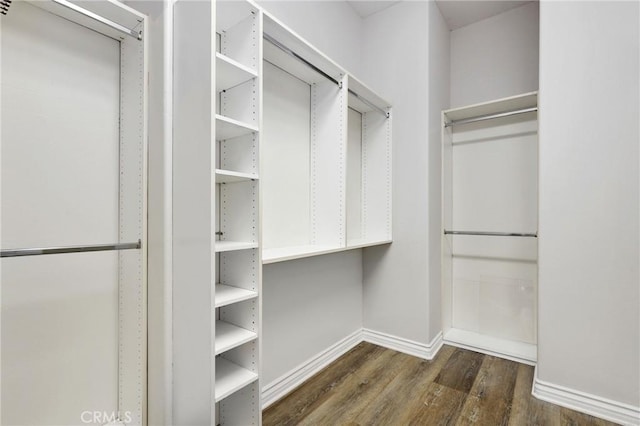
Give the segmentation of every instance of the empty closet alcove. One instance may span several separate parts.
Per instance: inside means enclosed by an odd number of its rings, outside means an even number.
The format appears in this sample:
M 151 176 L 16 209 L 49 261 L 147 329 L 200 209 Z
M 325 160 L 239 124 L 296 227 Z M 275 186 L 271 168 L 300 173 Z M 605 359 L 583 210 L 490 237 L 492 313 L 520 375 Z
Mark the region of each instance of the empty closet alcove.
M 442 240 L 443 262 L 443 324 L 445 342 L 502 356 L 526 363 L 536 363 L 537 281 L 538 144 L 537 139 L 537 93 L 523 95 L 443 112 L 443 230 Z

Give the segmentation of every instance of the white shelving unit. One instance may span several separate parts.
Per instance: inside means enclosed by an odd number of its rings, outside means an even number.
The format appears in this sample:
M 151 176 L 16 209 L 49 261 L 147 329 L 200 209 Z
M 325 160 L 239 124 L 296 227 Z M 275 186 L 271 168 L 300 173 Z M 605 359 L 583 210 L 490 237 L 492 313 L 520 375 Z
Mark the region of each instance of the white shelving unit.
M 535 363 L 537 350 L 536 327 L 537 297 L 537 240 L 533 235 L 537 234 L 537 92 L 446 111 L 442 115 L 443 134 L 442 167 L 443 171 L 442 252 L 442 298 L 444 338 L 446 343 L 530 364 Z M 445 234 L 445 230 L 463 232 L 496 232 L 524 234 L 527 236 L 512 236 Z
M 274 263 L 391 242 L 391 131 L 390 104 L 350 75 L 343 69 L 273 17 L 265 12 L 264 27 L 264 120 L 262 158 L 263 219 L 264 227 L 263 263 Z M 356 112 L 360 121 L 355 125 L 351 118 L 352 112 Z
M 174 241 L 174 419 L 175 424 L 259 425 L 261 421 L 260 368 L 261 325 L 261 284 L 263 263 L 278 262 L 391 242 L 391 124 L 389 103 L 349 75 L 342 68 L 249 0 L 205 1 L 176 0 L 174 11 Z M 357 167 L 351 171 L 347 165 L 348 151 L 349 107 L 360 115 Z M 358 189 L 357 203 L 347 195 L 348 173 L 354 174 Z M 350 206 L 363 219 L 354 228 L 347 218 Z M 347 237 L 357 226 L 360 238 Z
M 174 424 L 259 425 L 261 421 L 260 384 L 261 253 L 259 148 L 261 129 L 262 13 L 251 1 L 203 1 L 177 0 L 174 9 L 174 238 Z
M 215 251 L 216 289 L 214 306 L 215 312 L 215 396 L 217 424 L 259 425 L 261 416 L 259 372 L 260 358 L 260 289 L 261 271 L 260 252 L 259 187 L 260 183 L 259 158 L 261 103 L 261 12 L 254 4 L 244 1 L 216 1 L 216 99 L 215 202 L 217 213 Z

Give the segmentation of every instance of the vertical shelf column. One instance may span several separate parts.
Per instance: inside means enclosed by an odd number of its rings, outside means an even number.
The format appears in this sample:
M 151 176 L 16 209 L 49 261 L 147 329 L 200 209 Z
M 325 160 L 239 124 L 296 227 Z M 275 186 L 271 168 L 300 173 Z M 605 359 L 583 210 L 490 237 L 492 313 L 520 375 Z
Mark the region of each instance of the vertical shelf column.
M 213 227 L 215 238 L 215 302 L 211 309 L 215 322 L 214 335 L 215 349 L 214 353 L 215 371 L 214 385 L 216 418 L 215 425 L 259 425 L 261 421 L 260 388 L 259 376 L 260 366 L 261 271 L 260 196 L 259 150 L 261 123 L 261 103 L 262 33 L 261 12 L 253 3 L 242 1 L 217 1 L 216 6 L 216 60 L 215 115 L 214 179 L 212 183 L 213 204 L 217 213 Z

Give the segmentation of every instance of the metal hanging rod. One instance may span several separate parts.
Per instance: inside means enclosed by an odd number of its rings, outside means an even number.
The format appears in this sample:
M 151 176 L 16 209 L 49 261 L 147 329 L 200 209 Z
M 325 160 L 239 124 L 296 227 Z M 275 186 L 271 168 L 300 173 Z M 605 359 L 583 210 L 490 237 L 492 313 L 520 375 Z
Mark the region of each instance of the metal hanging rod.
M 331 76 L 290 49 L 275 39 L 267 33 L 263 33 L 264 39 L 273 45 L 294 58 L 299 61 L 303 63 L 307 66 L 327 79 L 331 81 L 340 87 L 342 87 L 342 83 Z
M 368 100 L 366 98 L 362 97 L 352 90 L 348 88 L 348 92 L 355 96 L 357 99 L 384 115 L 385 117 L 389 118 L 390 116 L 389 112 L 379 107 Z
M 537 238 L 537 233 L 524 233 L 502 232 L 490 232 L 468 231 L 462 231 L 444 230 L 444 235 L 461 235 L 484 236 L 490 236 L 513 237 L 528 237 Z
M 9 257 L 32 256 L 41 255 L 60 254 L 86 252 L 107 251 L 115 251 L 141 248 L 141 242 L 139 239 L 137 242 L 127 243 L 121 243 L 98 245 L 74 246 L 58 247 L 36 248 L 9 249 L 0 251 L 0 257 Z
M 536 107 L 530 107 L 522 109 L 498 113 L 485 115 L 458 120 L 455 120 L 445 123 L 445 127 L 450 127 L 455 125 L 466 124 L 476 122 L 505 117 L 537 111 L 539 109 Z
M 115 22 L 101 16 L 95 13 L 85 9 L 69 1 L 65 0 L 50 0 L 57 4 L 65 7 L 76 12 L 86 16 L 96 21 L 106 25 L 118 31 L 134 38 L 138 40 L 142 40 L 142 31 L 137 31 L 133 29 L 130 29 Z

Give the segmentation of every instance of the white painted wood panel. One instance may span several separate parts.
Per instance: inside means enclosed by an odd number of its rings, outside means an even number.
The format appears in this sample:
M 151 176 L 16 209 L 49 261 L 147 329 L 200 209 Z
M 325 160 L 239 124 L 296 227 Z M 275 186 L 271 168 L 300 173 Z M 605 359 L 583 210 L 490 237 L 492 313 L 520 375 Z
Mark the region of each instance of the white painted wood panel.
M 110 243 L 118 241 L 120 47 L 117 41 L 22 2 L 16 2 L 2 22 L 2 248 Z M 2 259 L 2 424 L 78 424 L 83 410 L 117 411 L 118 385 L 118 256 L 114 253 L 86 253 L 23 258 Z
M 272 65 L 264 62 L 263 137 L 261 181 L 264 195 L 263 210 L 263 244 L 265 249 L 310 244 L 310 213 L 310 113 L 311 95 L 310 86 Z

